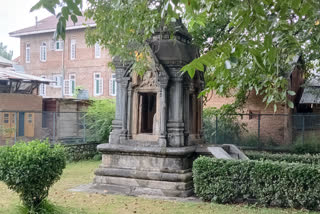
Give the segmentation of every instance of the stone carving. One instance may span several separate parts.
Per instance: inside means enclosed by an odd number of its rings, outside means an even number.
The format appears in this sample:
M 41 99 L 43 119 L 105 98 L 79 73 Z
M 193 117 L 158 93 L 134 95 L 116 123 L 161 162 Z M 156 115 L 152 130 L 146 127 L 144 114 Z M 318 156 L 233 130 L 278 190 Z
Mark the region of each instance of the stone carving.
M 142 80 L 141 80 L 139 85 L 137 86 L 141 89 L 146 88 L 154 88 L 158 87 L 157 82 L 157 75 L 155 71 L 150 71 L 150 70 L 146 72 L 145 73 L 142 78 Z
M 117 78 L 122 84 L 120 97 L 117 94 L 117 108 L 121 109 L 119 119 L 122 129 L 114 127 L 110 136 L 110 144 L 100 144 L 97 149 L 103 154 L 103 161 L 100 167 L 96 172 L 94 183 L 98 188 L 116 188 L 120 190 L 128 190 L 132 195 L 147 194 L 166 196 L 178 196 L 182 197 L 191 195 L 193 191 L 191 166 L 195 155 L 196 145 L 202 142 L 200 131 L 201 127 L 200 121 L 202 116 L 201 101 L 198 97 L 199 89 L 199 79 L 184 78 L 184 74 L 179 71 L 188 62 L 195 58 L 198 54 L 197 48 L 187 42 L 178 42 L 168 38 L 164 40 L 156 34 L 169 33 L 161 31 L 154 35 L 157 39 L 158 51 L 153 53 L 150 69 L 146 71 L 142 77 L 131 71 L 131 66 L 123 67 L 120 63 L 116 64 Z M 180 31 L 176 32 L 175 36 L 183 41 L 190 36 L 180 27 Z M 193 85 L 196 90 L 183 91 Z M 127 80 L 130 84 L 124 84 L 123 80 Z

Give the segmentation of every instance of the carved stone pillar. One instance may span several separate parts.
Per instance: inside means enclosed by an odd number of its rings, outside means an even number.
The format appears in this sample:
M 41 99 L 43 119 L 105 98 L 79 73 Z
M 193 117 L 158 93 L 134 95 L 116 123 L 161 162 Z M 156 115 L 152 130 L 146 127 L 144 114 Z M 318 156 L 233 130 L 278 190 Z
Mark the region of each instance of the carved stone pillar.
M 184 146 L 184 132 L 183 111 L 183 107 L 184 103 L 183 98 L 183 86 L 182 88 L 183 82 L 183 78 L 181 75 L 180 68 L 175 67 L 170 69 L 171 76 L 170 79 L 170 91 L 169 98 L 170 96 L 169 103 L 169 119 L 167 124 L 168 130 L 168 145 L 171 147 L 180 147 Z
M 196 114 L 198 106 L 197 104 L 198 102 L 197 97 L 195 91 L 192 95 L 192 103 L 193 113 L 193 117 L 192 122 L 193 120 L 192 127 L 192 133 L 195 138 L 197 136 L 196 129 L 198 121 L 197 114 Z
M 184 112 L 183 110 L 184 115 L 182 116 L 184 116 L 183 121 L 184 119 L 184 131 L 185 141 L 185 145 L 188 145 L 189 131 L 190 120 L 189 115 L 190 117 L 189 102 L 190 102 L 189 99 L 190 94 L 189 90 L 190 84 L 189 86 L 189 81 L 185 81 L 183 84 L 184 100 Z
M 130 139 L 132 138 L 132 127 L 131 129 L 132 123 L 132 85 L 133 84 L 129 83 L 128 90 L 128 108 L 127 113 L 128 115 L 127 122 L 128 120 L 127 125 L 127 129 L 128 135 L 127 133 L 127 138 Z
M 200 139 L 203 139 L 204 132 L 203 127 L 203 97 L 198 98 L 200 99 L 200 106 L 199 110 L 200 112 L 199 111 L 200 121 Z M 205 85 L 203 81 L 200 82 L 200 86 L 201 92 L 204 88 L 204 84 Z
M 112 122 L 112 131 L 110 134 L 109 139 L 109 143 L 112 144 L 116 144 L 120 143 L 120 135 L 122 127 L 122 121 L 121 102 L 122 93 L 121 86 L 121 79 L 125 69 L 125 68 L 126 67 L 119 63 L 119 64 L 116 65 L 116 80 L 117 84 L 116 89 L 116 107 L 115 118 Z
M 167 76 L 163 76 L 165 74 L 161 74 L 163 75 L 160 77 L 160 100 L 161 105 L 160 114 L 160 134 L 158 142 L 160 147 L 166 147 L 167 145 L 167 92 L 168 78 Z
M 122 140 L 126 140 L 127 136 L 127 123 L 128 105 L 128 89 L 127 91 L 129 80 L 131 78 L 125 77 L 123 77 L 121 83 L 122 91 L 121 104 L 122 122 L 122 126 L 120 138 L 120 143 Z
M 121 120 L 121 103 L 120 105 L 121 101 L 120 100 L 122 96 L 121 97 L 122 92 L 121 87 L 122 89 L 121 84 L 121 76 L 123 72 L 121 70 L 116 73 L 116 84 L 117 82 L 116 91 L 116 105 L 115 120 Z

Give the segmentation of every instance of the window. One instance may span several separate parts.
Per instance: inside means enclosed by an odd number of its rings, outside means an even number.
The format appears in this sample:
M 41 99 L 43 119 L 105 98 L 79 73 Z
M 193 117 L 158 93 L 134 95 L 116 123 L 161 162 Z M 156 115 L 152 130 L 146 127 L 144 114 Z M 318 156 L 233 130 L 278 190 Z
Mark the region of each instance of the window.
M 71 40 L 70 51 L 70 59 L 73 60 L 76 58 L 76 40 Z
M 46 85 L 43 83 L 41 83 L 39 87 L 39 95 L 44 97 L 45 95 L 46 97 Z M 46 78 L 46 77 L 42 75 L 41 78 Z
M 75 83 L 76 79 L 76 78 L 75 74 L 70 74 L 69 77 L 70 81 L 69 79 L 70 83 L 70 93 L 68 93 L 72 96 L 75 92 L 76 82 Z
M 64 80 L 64 95 L 69 95 L 70 93 L 70 81 L 68 80 Z
M 101 78 L 101 74 L 99 73 L 94 73 L 94 96 L 99 96 L 103 94 L 103 79 Z
M 64 80 L 64 95 L 66 95 L 73 96 L 75 92 L 76 84 L 76 75 L 74 74 L 70 74 L 68 80 Z
M 33 119 L 33 115 L 29 113 L 28 116 L 28 120 L 27 118 L 28 122 L 28 123 L 32 123 Z
M 51 84 L 53 87 L 60 88 L 62 85 L 62 75 L 60 74 L 54 74 L 53 77 L 53 79 L 55 82 Z
M 4 116 L 4 123 L 9 123 L 9 114 L 5 113 Z
M 45 62 L 46 62 L 47 58 L 47 47 L 46 42 L 42 42 L 40 48 L 40 61 Z
M 30 45 L 28 42 L 26 45 L 26 58 L 25 61 L 26 59 L 26 63 L 30 63 Z
M 109 82 L 109 92 L 110 96 L 116 96 L 117 85 L 116 80 L 116 75 L 114 74 L 113 73 Z
M 59 41 L 55 41 L 55 50 L 58 51 L 62 51 L 64 47 L 64 43 L 63 40 L 57 40 Z
M 97 44 L 96 42 L 95 47 L 95 58 L 100 58 L 101 56 L 101 48 L 98 42 Z

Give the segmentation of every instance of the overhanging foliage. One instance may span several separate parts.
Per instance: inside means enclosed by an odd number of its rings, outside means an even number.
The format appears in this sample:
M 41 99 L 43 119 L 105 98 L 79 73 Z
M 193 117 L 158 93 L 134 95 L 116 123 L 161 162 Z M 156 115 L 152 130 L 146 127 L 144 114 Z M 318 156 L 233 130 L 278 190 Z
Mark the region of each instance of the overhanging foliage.
M 167 25 L 181 17 L 193 38 L 193 42 L 200 47 L 201 56 L 181 69 L 192 77 L 197 69 L 206 72 L 207 83 L 203 94 L 214 89 L 219 95 L 234 95 L 238 97 L 244 91 L 251 91 L 264 96 L 264 102 L 268 105 L 273 103 L 275 112 L 279 103 L 286 103 L 293 108 L 293 103 L 287 99 L 289 95 L 294 95 L 293 91 L 288 90 L 288 77 L 294 66 L 300 65 L 298 59 L 301 55 L 307 66 L 312 66 L 310 62 L 319 57 L 318 45 L 320 41 L 320 2 L 316 0 L 288 0 L 284 1 L 276 0 L 246 1 L 236 0 L 109 0 L 88 0 L 88 7 L 84 13 L 86 17 L 93 19 L 97 25 L 95 29 L 87 32 L 87 42 L 91 45 L 98 41 L 107 48 L 111 54 L 120 56 L 124 59 L 135 60 L 138 64 L 144 62 L 138 57 L 141 52 L 147 57 L 148 44 L 146 42 L 155 31 L 159 30 L 162 23 Z M 54 14 L 55 9 L 58 5 L 62 7 L 61 13 L 57 14 L 59 21 L 57 28 L 57 33 L 64 38 L 66 20 L 70 17 L 75 23 L 77 20 L 76 15 L 81 15 L 82 0 L 41 0 L 31 9 L 34 10 L 43 7 Z

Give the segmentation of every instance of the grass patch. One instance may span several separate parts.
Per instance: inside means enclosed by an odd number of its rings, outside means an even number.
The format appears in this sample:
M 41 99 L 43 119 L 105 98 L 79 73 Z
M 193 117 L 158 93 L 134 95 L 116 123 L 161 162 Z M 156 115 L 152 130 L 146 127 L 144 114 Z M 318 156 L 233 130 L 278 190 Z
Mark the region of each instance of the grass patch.
M 157 200 L 144 198 L 114 195 L 105 195 L 81 193 L 68 191 L 68 189 L 75 187 L 82 184 L 86 184 L 92 182 L 94 175 L 94 171 L 100 163 L 100 161 L 82 161 L 75 163 L 69 163 L 60 180 L 51 188 L 48 199 L 50 203 L 55 205 L 56 209 L 62 214 L 109 214 L 130 214 L 128 213 L 155 214 L 173 213 L 180 214 L 191 214 L 195 213 L 200 214 L 214 213 L 223 214 L 237 213 L 242 214 L 273 214 L 310 213 L 306 211 L 290 209 L 266 208 L 262 208 L 253 206 L 241 205 L 222 205 L 210 203 L 182 202 Z M 0 214 L 18 214 L 22 212 L 19 209 L 19 199 L 17 194 L 7 189 L 4 183 L 0 183 Z

